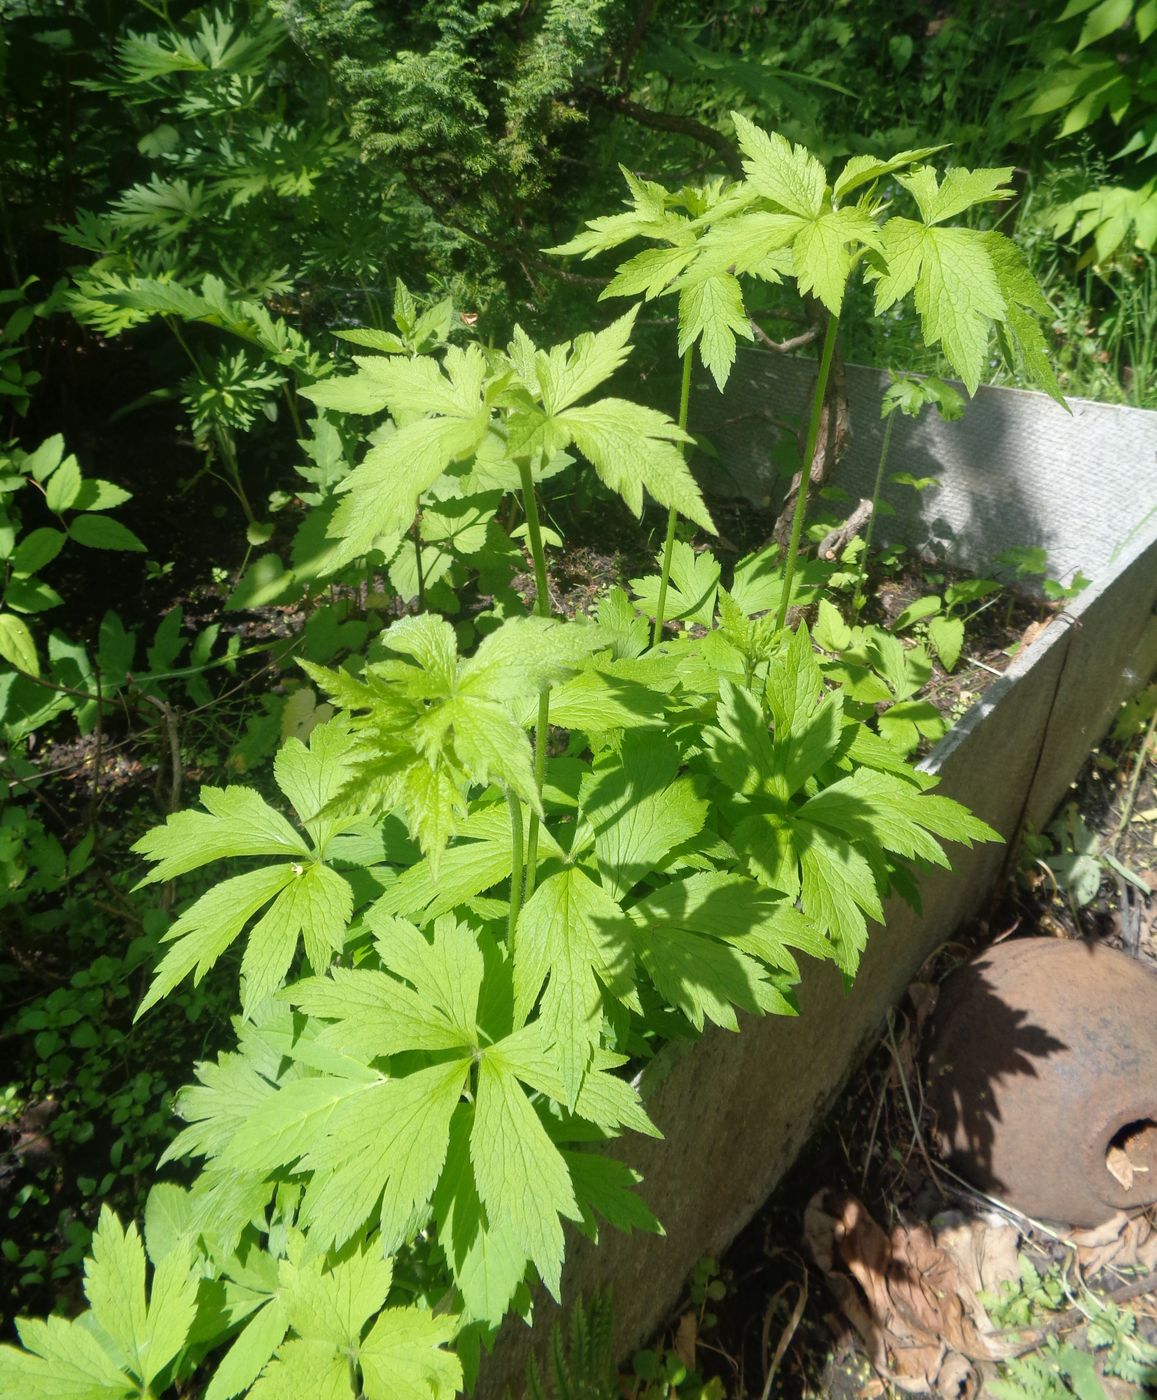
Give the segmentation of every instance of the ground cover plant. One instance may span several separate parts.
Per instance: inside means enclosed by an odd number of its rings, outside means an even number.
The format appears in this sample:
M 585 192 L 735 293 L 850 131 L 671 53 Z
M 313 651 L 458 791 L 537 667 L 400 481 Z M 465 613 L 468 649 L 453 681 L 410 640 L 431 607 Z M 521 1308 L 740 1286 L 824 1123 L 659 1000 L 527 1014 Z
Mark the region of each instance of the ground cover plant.
M 789 614 L 815 590 L 795 563 L 809 494 L 804 473 L 787 543 L 742 559 L 725 585 L 711 554 L 676 548 L 679 518 L 713 533 L 713 519 L 684 460 L 687 424 L 605 388 L 628 357 L 637 308 L 598 331 L 542 350 L 519 328 L 503 351 L 446 342 L 441 311 L 421 334 L 400 293 L 397 331 L 351 331 L 357 368 L 300 389 L 323 414 L 369 418 L 368 449 L 306 516 L 320 577 L 359 577 L 368 557 L 408 570 L 417 607 L 336 666 L 302 656 L 301 666 L 329 708 L 275 754 L 275 793 L 216 785 L 138 841 L 147 887 L 206 869 L 212 881 L 173 921 L 137 1016 L 163 1016 L 165 999 L 241 946 L 236 1046 L 203 1063 L 176 1105 L 185 1125 L 164 1160 L 201 1159 L 197 1175 L 152 1188 L 141 1235 L 105 1208 L 85 1268 L 89 1311 L 78 1321 L 21 1322 L 22 1347 L 0 1350 L 5 1385 L 127 1396 L 206 1382 L 206 1396 L 451 1395 L 475 1374 L 482 1347 L 510 1309 L 526 1311 L 534 1279 L 559 1295 L 566 1218 L 582 1229 L 656 1228 L 629 1168 L 597 1149 L 622 1131 L 657 1131 L 620 1069 L 648 1058 L 662 1039 L 737 1024 L 737 1012 L 793 1014 L 800 955 L 834 961 L 849 981 L 889 891 L 914 899 L 920 870 L 948 862 L 940 842 L 992 839 L 985 825 L 937 794 L 856 696 L 854 670 L 817 650 L 808 624 Z M 744 180 L 676 194 L 632 179 L 632 211 L 596 221 L 569 251 L 595 252 L 643 233 L 663 244 L 620 268 L 610 293 L 680 296 L 683 364 L 696 345 L 719 381 L 730 367 L 744 289 L 737 277 L 791 278 L 828 313 L 804 460 L 814 453 L 846 281 L 863 270 L 882 310 L 913 291 L 924 328 L 975 389 L 992 326 L 1052 389 L 1038 326 L 1039 293 L 1013 245 L 996 233 L 947 225 L 970 204 L 1003 198 L 1009 170 L 933 172 L 926 149 L 852 160 L 831 180 L 812 154 L 738 116 Z M 552 616 L 539 496 L 542 483 L 589 470 L 637 516 L 647 496 L 670 513 L 657 576 L 603 597 L 591 618 Z M 458 626 L 432 607 L 456 567 L 512 571 L 510 501 L 522 515 L 534 576 L 532 611 L 506 586 Z M 879 190 L 892 175 L 913 199 L 915 218 L 891 212 Z M 685 626 L 666 628 L 667 600 Z

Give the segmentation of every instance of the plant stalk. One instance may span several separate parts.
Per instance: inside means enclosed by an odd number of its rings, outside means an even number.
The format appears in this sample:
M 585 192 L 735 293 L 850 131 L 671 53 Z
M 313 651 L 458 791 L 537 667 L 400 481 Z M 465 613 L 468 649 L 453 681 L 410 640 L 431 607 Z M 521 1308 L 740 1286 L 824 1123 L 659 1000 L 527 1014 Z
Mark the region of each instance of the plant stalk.
M 543 618 L 551 615 L 545 554 L 532 474 L 529 459 L 519 459 L 519 467 L 523 502 L 536 581 L 536 595 L 535 612 Z M 534 770 L 536 790 L 540 798 L 544 782 L 549 730 L 549 689 L 544 689 L 540 694 L 534 741 Z M 531 811 L 527 841 L 524 898 L 529 899 L 534 890 L 536 881 L 538 840 L 540 821 L 536 812 Z
M 508 952 L 513 952 L 516 928 L 522 900 L 522 887 L 524 868 L 524 827 L 521 802 L 515 793 L 508 791 L 507 797 L 510 813 L 512 844 L 512 864 L 510 898 L 507 933 Z
M 784 627 L 791 597 L 798 550 L 806 511 L 812 464 L 816 448 L 829 375 L 837 337 L 839 318 L 837 314 L 830 314 L 822 348 L 817 382 L 801 469 L 799 486 L 785 565 L 783 592 L 776 619 L 776 629 Z
M 677 511 L 672 507 L 669 511 L 660 578 L 659 590 L 651 645 L 657 646 L 661 638 L 664 619 L 666 598 L 670 574 L 677 518 Z M 681 431 L 686 432 L 689 413 L 689 399 L 693 359 L 693 346 L 688 346 L 683 356 L 678 425 Z M 679 452 L 685 456 L 685 443 L 679 442 Z

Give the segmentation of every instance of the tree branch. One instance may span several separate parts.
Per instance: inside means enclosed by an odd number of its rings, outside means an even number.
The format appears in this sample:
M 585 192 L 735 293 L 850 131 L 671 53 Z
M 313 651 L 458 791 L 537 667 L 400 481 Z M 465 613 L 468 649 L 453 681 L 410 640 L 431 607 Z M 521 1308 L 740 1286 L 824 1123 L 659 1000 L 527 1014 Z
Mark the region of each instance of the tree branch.
M 655 5 L 655 0 L 645 0 L 641 6 L 631 33 L 626 43 L 618 67 L 618 81 L 620 86 L 627 86 L 632 65 L 645 36 Z
M 683 135 L 709 147 L 716 152 L 733 178 L 742 180 L 743 170 L 739 149 L 726 136 L 694 118 L 657 112 L 621 96 L 613 96 L 589 88 L 587 96 L 645 127 Z

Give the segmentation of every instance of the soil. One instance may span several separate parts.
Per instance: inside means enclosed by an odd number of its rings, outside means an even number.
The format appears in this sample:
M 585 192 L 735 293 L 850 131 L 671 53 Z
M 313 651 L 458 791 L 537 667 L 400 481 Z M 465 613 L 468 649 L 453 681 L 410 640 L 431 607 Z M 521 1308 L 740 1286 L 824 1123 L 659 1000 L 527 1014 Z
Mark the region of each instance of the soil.
M 803 1244 L 805 1210 L 819 1191 L 855 1195 L 887 1233 L 896 1225 L 926 1222 L 949 1206 L 975 1218 L 984 1203 L 938 1172 L 922 1146 L 936 1141 L 931 1122 L 914 1123 L 903 1085 L 919 1066 L 918 1030 L 928 1002 L 927 989 L 991 943 L 1026 934 L 1099 941 L 1135 954 L 1157 972 L 1157 745 L 1141 705 L 1121 716 L 1120 734 L 1093 751 L 1057 820 L 1071 822 L 1071 806 L 1138 884 L 1101 862 L 1101 881 L 1094 897 L 1080 907 L 1048 867 L 1060 855 L 1055 840 L 1023 863 L 1020 872 L 994 899 L 985 917 L 962 929 L 921 973 L 892 1025 L 782 1183 L 718 1264 L 726 1296 L 708 1305 L 693 1301 L 692 1282 L 666 1325 L 647 1345 L 654 1352 L 678 1351 L 704 1379 L 718 1377 L 725 1400 L 836 1400 L 945 1392 L 900 1386 L 873 1362 Z M 1121 1276 L 1086 1277 L 1086 1283 L 1135 1295 L 1122 1304 L 1133 1310 L 1139 1335 L 1157 1345 L 1157 1276 L 1151 1274 L 1121 1291 Z M 1071 1268 L 1070 1251 L 1022 1217 L 1012 1216 L 1022 1235 L 1021 1251 L 1043 1275 L 1053 1263 Z M 1066 1314 L 1056 1336 L 1080 1346 L 1088 1341 L 1083 1317 Z M 1144 1392 L 1112 1377 L 1101 1378 L 1109 1396 L 1139 1396 Z M 1157 1230 L 1157 1207 L 1152 1207 L 1137 1228 Z M 1052 1150 L 1052 1132 L 1041 1149 Z M 1149 687 L 1150 711 L 1157 687 Z

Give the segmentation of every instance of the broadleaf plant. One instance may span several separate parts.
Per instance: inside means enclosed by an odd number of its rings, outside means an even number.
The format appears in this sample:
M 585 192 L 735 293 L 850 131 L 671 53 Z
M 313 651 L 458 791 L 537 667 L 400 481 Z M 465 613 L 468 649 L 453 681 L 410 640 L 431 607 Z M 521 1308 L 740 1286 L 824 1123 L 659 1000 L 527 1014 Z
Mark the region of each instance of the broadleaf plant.
M 184 976 L 240 976 L 236 1046 L 201 1064 L 176 1104 L 185 1125 L 165 1156 L 201 1160 L 192 1187 L 156 1186 L 149 1207 L 171 1246 L 156 1272 L 196 1280 L 196 1319 L 185 1319 L 193 1284 L 153 1287 L 166 1370 L 145 1374 L 143 1286 L 90 1291 L 102 1349 L 83 1360 L 97 1378 L 75 1394 L 154 1394 L 153 1383 L 210 1372 L 208 1400 L 332 1395 L 450 1397 L 475 1373 L 480 1348 L 511 1310 L 527 1314 L 535 1281 L 560 1296 L 568 1221 L 581 1230 L 656 1228 L 631 1169 L 599 1148 L 621 1132 L 658 1133 L 627 1074 L 653 1055 L 662 1037 L 739 1029 L 740 1013 L 794 1015 L 802 958 L 833 961 L 850 982 L 889 893 L 916 900 L 920 872 L 949 863 L 941 842 L 998 840 L 871 726 L 854 667 L 824 654 L 845 638 L 825 599 L 815 626 L 786 624 L 799 532 L 784 559 L 762 550 L 726 574 L 708 550 L 666 543 L 659 579 L 609 593 L 590 618 L 554 617 L 538 493 L 553 478 L 590 469 L 638 516 L 647 497 L 710 533 L 712 518 L 683 456 L 691 346 L 724 378 L 743 275 L 792 277 L 837 316 L 854 269 L 866 267 L 886 298 L 915 288 L 927 331 L 971 375 L 977 326 L 995 319 L 1017 337 L 1011 306 L 1033 307 L 1028 275 L 990 234 L 965 230 L 969 258 L 987 258 L 996 292 L 977 301 L 939 273 L 941 219 L 1001 194 L 1005 172 L 920 173 L 925 150 L 882 161 L 857 156 L 832 183 L 811 154 L 739 120 L 748 178 L 675 197 L 633 178 L 634 211 L 593 223 L 578 252 L 654 236 L 660 254 L 621 269 L 614 292 L 680 294 L 684 400 L 679 421 L 600 390 L 629 354 L 636 309 L 575 341 L 542 350 L 519 330 L 505 349 L 418 347 L 412 337 L 363 333 L 353 374 L 329 374 L 301 392 L 325 412 L 369 419 L 368 452 L 315 510 L 330 559 L 381 566 L 411 534 L 421 579 L 423 509 L 486 498 L 479 512 L 521 511 L 535 586 L 529 607 L 511 591 L 474 638 L 419 604 L 342 665 L 305 664 L 330 709 L 305 742 L 289 738 L 274 765 L 281 799 L 243 786 L 213 789 L 137 843 L 155 883 L 216 866 L 219 882 L 178 912 L 141 1012 L 150 1014 Z M 0 1389 L 28 1389 L 53 1361 L 44 1348 L 56 1324 L 25 1324 L 25 1350 L 0 1349 Z M 903 174 L 922 217 L 890 233 L 876 187 Z M 895 691 L 910 681 L 903 645 L 874 663 Z M 669 582 L 679 630 L 662 627 Z M 112 1314 L 132 1305 L 131 1330 Z

